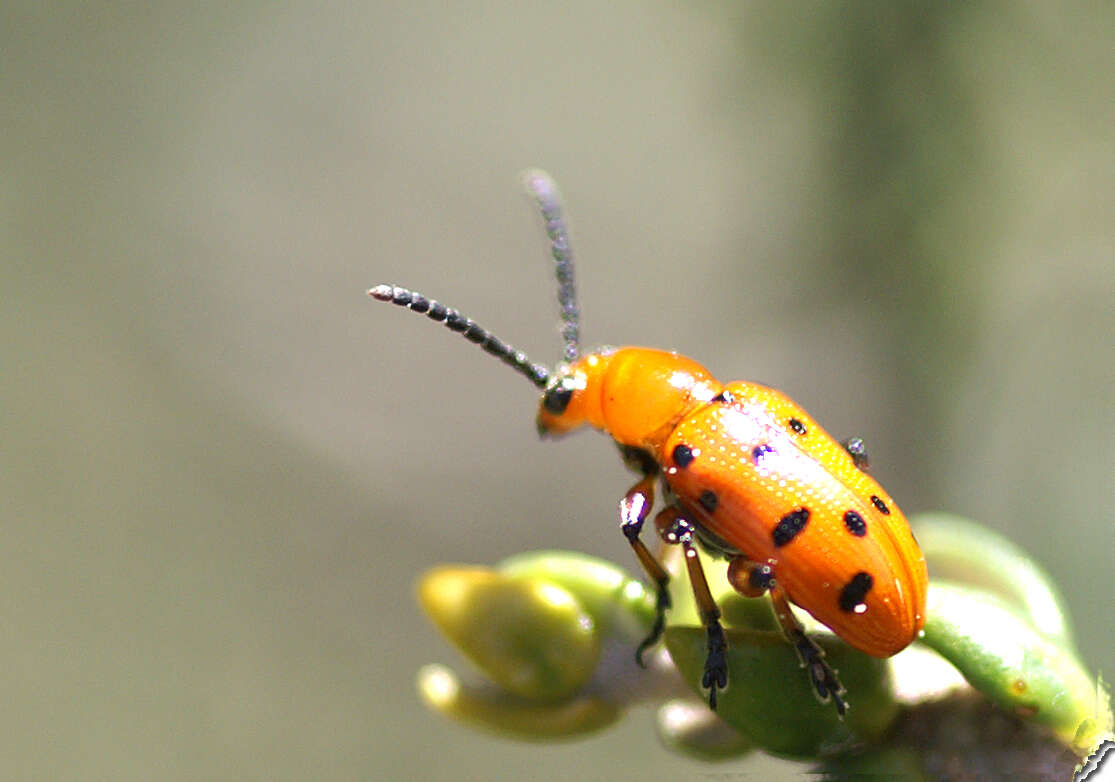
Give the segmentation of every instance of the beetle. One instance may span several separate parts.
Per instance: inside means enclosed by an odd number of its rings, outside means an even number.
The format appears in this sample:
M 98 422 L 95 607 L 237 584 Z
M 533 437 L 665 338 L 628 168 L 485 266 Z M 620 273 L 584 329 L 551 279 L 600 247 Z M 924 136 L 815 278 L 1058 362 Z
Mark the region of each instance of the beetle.
M 654 525 L 663 542 L 682 546 L 688 576 L 708 639 L 702 682 L 711 708 L 717 708 L 717 692 L 727 686 L 726 638 L 697 550 L 727 559 L 727 579 L 737 591 L 751 598 L 768 593 L 781 628 L 795 649 L 818 697 L 846 713 L 845 688 L 793 613 L 791 603 L 801 607 L 853 647 L 874 657 L 888 657 L 907 647 L 921 632 L 925 619 L 927 572 L 924 558 L 900 508 L 870 474 L 866 448 L 859 437 L 837 442 L 803 409 L 780 391 L 752 382 L 719 383 L 702 365 L 677 353 L 638 347 L 603 348 L 581 355 L 580 316 L 575 295 L 572 252 L 556 184 L 546 173 L 535 170 L 524 174 L 524 185 L 543 215 L 556 271 L 564 347 L 563 359 L 551 372 L 454 309 L 401 286 L 381 283 L 368 292 L 376 300 L 402 306 L 446 325 L 529 379 L 542 393 L 536 421 L 540 436 L 555 437 L 589 425 L 613 438 L 626 465 L 640 476 L 620 501 L 620 527 L 656 591 L 656 613 L 651 631 L 636 650 L 636 661 L 661 637 L 670 603 L 667 571 L 639 536 L 660 487 L 665 506 L 654 516 Z

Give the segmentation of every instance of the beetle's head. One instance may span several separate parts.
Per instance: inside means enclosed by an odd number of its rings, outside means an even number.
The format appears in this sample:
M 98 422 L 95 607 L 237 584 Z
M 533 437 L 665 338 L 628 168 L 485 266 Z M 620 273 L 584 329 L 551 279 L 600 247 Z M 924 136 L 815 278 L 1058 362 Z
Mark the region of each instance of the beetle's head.
M 608 365 L 612 349 L 604 349 L 586 355 L 571 363 L 562 363 L 554 371 L 541 397 L 536 423 L 540 437 L 560 436 L 587 424 L 602 428 L 601 395 L 601 378 Z
M 689 359 L 670 352 L 638 347 L 602 348 L 571 363 L 560 365 L 549 379 L 542 395 L 537 421 L 539 431 L 542 436 L 560 435 L 587 424 L 606 433 L 622 445 L 653 449 L 676 425 L 679 419 L 696 405 L 709 402 L 722 388 L 702 366 Z

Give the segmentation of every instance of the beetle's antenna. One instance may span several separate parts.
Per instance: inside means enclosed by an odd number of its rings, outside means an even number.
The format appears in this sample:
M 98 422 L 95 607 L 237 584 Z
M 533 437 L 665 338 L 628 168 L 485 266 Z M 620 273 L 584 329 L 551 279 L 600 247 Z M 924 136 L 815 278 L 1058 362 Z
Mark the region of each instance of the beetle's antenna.
M 574 281 L 573 253 L 564 219 L 560 193 L 556 184 L 549 174 L 539 169 L 530 169 L 522 175 L 523 185 L 540 210 L 545 223 L 545 228 L 550 240 L 550 250 L 555 263 L 555 272 L 559 284 L 558 297 L 561 309 L 562 335 L 565 344 L 564 361 L 571 362 L 578 358 L 580 350 L 579 325 L 579 310 L 577 302 Z
M 500 359 L 524 376 L 540 389 L 546 389 L 550 373 L 546 367 L 532 363 L 526 354 L 503 342 L 471 319 L 463 316 L 456 310 L 408 289 L 388 284 L 382 284 L 369 289 L 368 294 L 378 301 L 389 302 L 426 315 L 430 319 L 442 323 L 452 331 L 457 332 L 470 341 L 479 345 L 487 352 Z

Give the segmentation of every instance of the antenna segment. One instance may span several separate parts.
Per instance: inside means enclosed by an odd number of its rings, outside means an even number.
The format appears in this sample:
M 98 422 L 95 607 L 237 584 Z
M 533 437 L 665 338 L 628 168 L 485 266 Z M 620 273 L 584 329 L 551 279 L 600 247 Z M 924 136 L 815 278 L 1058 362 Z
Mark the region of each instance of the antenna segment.
M 580 355 L 579 314 L 574 282 L 573 254 L 563 213 L 560 193 L 555 182 L 548 173 L 539 169 L 530 169 L 522 175 L 523 185 L 538 207 L 545 222 L 545 228 L 550 241 L 550 251 L 555 263 L 555 272 L 559 284 L 558 295 L 561 313 L 564 348 L 563 359 L 567 362 L 574 362 Z
M 388 284 L 380 284 L 369 290 L 368 294 L 377 301 L 388 302 L 425 315 L 432 320 L 443 323 L 450 330 L 459 333 L 466 339 L 481 346 L 488 353 L 500 359 L 528 379 L 539 389 L 545 390 L 550 374 L 546 367 L 532 363 L 525 353 L 502 341 L 471 319 L 462 315 L 456 310 L 408 289 Z
M 539 169 L 531 169 L 522 174 L 523 185 L 542 215 L 549 240 L 550 252 L 555 264 L 564 346 L 563 361 L 571 363 L 577 360 L 580 354 L 579 313 L 574 282 L 573 255 L 558 187 L 550 175 Z M 552 373 L 544 366 L 533 363 L 525 353 L 504 342 L 471 319 L 450 308 L 417 292 L 391 284 L 380 284 L 367 291 L 372 298 L 407 308 L 442 324 L 501 360 L 531 381 L 539 389 L 546 390 Z

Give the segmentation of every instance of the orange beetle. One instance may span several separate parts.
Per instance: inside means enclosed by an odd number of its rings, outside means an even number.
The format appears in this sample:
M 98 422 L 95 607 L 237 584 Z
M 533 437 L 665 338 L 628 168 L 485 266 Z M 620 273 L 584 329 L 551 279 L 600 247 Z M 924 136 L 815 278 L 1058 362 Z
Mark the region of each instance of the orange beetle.
M 423 313 L 478 344 L 532 381 L 543 392 L 536 423 L 542 436 L 560 435 L 588 424 L 614 438 L 626 463 L 641 476 L 620 502 L 621 528 L 658 593 L 655 625 L 636 653 L 636 659 L 661 636 L 668 604 L 668 573 L 638 537 L 661 484 L 666 506 L 655 516 L 655 528 L 666 543 L 682 545 L 690 581 L 709 639 L 702 685 L 709 690 L 709 706 L 716 708 L 718 690 L 727 686 L 726 640 L 697 553 L 697 546 L 728 559 L 728 581 L 747 597 L 770 593 L 779 623 L 796 650 L 819 697 L 845 713 L 844 689 L 819 648 L 804 632 L 788 604 L 798 604 L 852 646 L 874 657 L 889 657 L 909 645 L 923 628 L 927 587 L 927 566 L 902 512 L 867 471 L 867 453 L 858 437 L 838 443 L 798 405 L 777 390 L 749 382 L 719 383 L 699 364 L 675 353 L 638 347 L 608 348 L 580 356 L 579 315 L 574 294 L 572 256 L 555 184 L 543 171 L 527 172 L 523 182 L 543 213 L 557 272 L 565 344 L 564 361 L 551 373 L 455 310 L 394 284 L 371 288 L 370 296 Z

